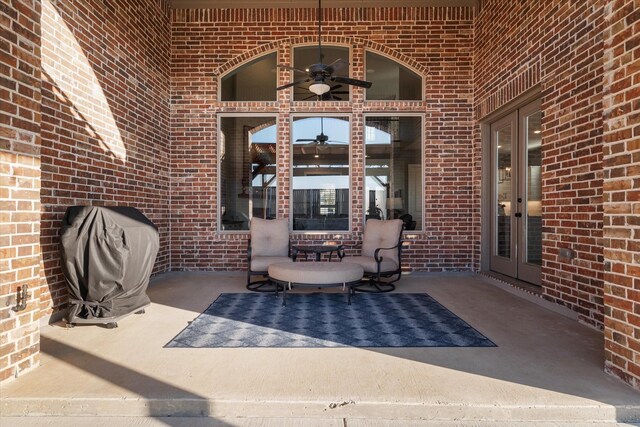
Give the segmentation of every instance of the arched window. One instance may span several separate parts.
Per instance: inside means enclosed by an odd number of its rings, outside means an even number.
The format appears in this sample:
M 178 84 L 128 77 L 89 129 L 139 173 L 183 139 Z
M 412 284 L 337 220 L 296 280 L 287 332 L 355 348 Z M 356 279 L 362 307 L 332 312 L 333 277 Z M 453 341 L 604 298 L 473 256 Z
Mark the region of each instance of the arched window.
M 321 59 L 317 45 L 283 45 L 279 48 L 291 51 L 270 52 L 245 62 L 220 77 L 219 82 L 219 104 L 214 106 L 218 118 L 217 189 L 218 230 L 222 232 L 247 232 L 251 217 L 274 218 L 284 215 L 288 217 L 292 232 L 315 234 L 349 232 L 355 222 L 373 218 L 402 218 L 408 231 L 424 231 L 424 105 L 406 100 L 423 100 L 423 75 L 388 57 L 367 51 L 351 56 L 352 45 L 323 45 Z M 352 96 L 351 85 L 328 81 L 331 90 L 319 98 L 309 90 L 308 74 L 302 71 L 319 62 L 330 64 L 341 58 L 344 66 L 337 68 L 332 75 L 370 81 L 373 87 L 364 90 L 365 98 Z M 285 84 L 284 77 L 297 84 L 287 89 L 291 102 L 278 102 L 277 86 Z M 299 71 L 277 72 L 279 56 L 291 59 L 283 65 Z M 286 211 L 278 211 L 278 200 L 285 200 Z M 364 149 L 364 166 L 353 161 L 361 156 Z M 277 147 L 287 143 L 291 145 L 279 153 Z M 364 189 L 353 187 L 364 181 Z M 386 100 L 385 104 L 366 102 Z M 351 199 L 363 193 L 363 198 Z M 247 104 L 233 104 L 242 100 Z M 289 188 L 278 188 L 284 184 Z
M 401 64 L 381 55 L 368 51 L 366 53 L 366 80 L 372 82 L 372 87 L 366 90 L 366 100 L 423 100 L 422 80 L 421 76 Z
M 302 70 L 306 70 L 310 65 L 315 64 L 320 60 L 317 45 L 311 46 L 300 46 L 294 48 L 293 63 L 295 68 Z M 338 59 L 343 59 L 349 62 L 349 48 L 337 46 L 322 46 L 322 62 L 327 65 L 332 63 Z M 323 100 L 342 101 L 349 101 L 350 86 L 337 83 L 332 83 L 330 92 L 323 95 Z M 307 82 L 294 86 L 293 99 L 296 101 L 315 101 L 317 97 L 308 89 L 311 82 Z M 349 73 L 349 67 L 348 65 L 338 70 L 333 74 L 337 76 L 348 77 Z M 292 72 L 293 81 L 303 79 L 307 76 L 298 72 Z
M 221 78 L 221 101 L 274 101 L 277 99 L 276 88 L 277 83 L 276 52 L 273 52 L 246 63 L 233 70 Z

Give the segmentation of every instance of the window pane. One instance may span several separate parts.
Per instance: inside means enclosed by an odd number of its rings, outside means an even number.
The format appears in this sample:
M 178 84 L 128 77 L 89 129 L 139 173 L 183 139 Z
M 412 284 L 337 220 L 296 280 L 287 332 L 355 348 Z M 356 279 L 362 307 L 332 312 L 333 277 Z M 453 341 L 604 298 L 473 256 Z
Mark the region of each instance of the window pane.
M 276 60 L 276 54 L 275 52 L 256 59 L 239 67 L 221 79 L 221 101 L 274 101 L 277 99 L 276 90 L 277 83 Z
M 366 90 L 366 100 L 422 100 L 422 80 L 420 76 L 406 67 L 386 57 L 370 52 L 366 52 L 366 80 L 372 82 L 372 87 Z
M 220 203 L 220 230 L 249 230 L 249 218 L 254 216 L 262 218 L 276 218 L 277 183 L 276 174 L 276 141 L 277 129 L 274 117 L 222 117 L 219 142 L 220 162 L 220 188 L 219 195 Z
M 348 230 L 350 209 L 349 150 L 349 140 L 350 132 L 348 117 L 294 117 L 293 122 L 292 139 L 293 137 L 292 162 L 293 167 L 292 188 L 293 229 L 318 231 L 327 230 Z
M 406 230 L 423 230 L 422 211 L 424 194 L 422 180 L 422 117 L 393 116 L 389 117 L 365 117 L 365 154 L 366 162 L 365 205 L 366 219 L 403 219 Z
M 526 118 L 526 124 L 527 128 L 525 133 L 527 140 L 526 162 L 527 166 L 527 186 L 526 225 L 526 259 L 529 264 L 541 265 L 542 255 L 542 241 L 541 192 L 542 188 L 541 169 L 542 160 L 541 143 L 541 112 L 538 111 Z
M 307 69 L 310 65 L 318 63 L 319 59 L 318 46 L 303 46 L 294 49 L 294 67 L 303 70 Z M 349 49 L 345 47 L 327 46 L 322 46 L 323 59 L 323 63 L 328 65 L 338 59 L 343 59 L 349 62 Z M 323 100 L 349 100 L 349 85 L 328 82 L 331 87 L 331 91 L 323 95 Z M 317 96 L 308 90 L 311 81 L 294 86 L 294 100 L 298 101 L 307 100 L 316 100 Z M 347 77 L 349 72 L 349 65 L 335 71 L 333 75 Z M 293 78 L 297 80 L 304 79 L 306 75 L 296 72 L 292 72 Z

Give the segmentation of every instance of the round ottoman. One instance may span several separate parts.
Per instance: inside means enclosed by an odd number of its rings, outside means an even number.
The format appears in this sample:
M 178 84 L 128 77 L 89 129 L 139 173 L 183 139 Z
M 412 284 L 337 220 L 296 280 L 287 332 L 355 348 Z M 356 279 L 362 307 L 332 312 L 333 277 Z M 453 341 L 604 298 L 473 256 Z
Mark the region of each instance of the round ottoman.
M 293 286 L 336 287 L 348 287 L 348 304 L 351 304 L 351 295 L 355 292 L 353 287 L 361 283 L 364 272 L 363 268 L 359 264 L 344 262 L 285 262 L 272 264 L 268 268 L 268 273 L 269 279 L 283 287 L 283 305 L 286 305 L 286 291 Z M 278 287 L 276 286 L 276 294 Z

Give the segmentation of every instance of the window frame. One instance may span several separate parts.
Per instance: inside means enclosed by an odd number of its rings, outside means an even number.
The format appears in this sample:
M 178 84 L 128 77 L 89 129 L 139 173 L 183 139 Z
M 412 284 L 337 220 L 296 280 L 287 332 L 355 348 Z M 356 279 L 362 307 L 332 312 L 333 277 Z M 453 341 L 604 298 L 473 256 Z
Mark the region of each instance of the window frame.
M 278 142 L 280 131 L 280 121 L 278 113 L 267 113 L 263 112 L 259 113 L 241 112 L 219 112 L 216 118 L 217 127 L 216 138 L 217 138 L 216 145 L 216 182 L 215 186 L 216 190 L 216 232 L 222 234 L 249 234 L 251 230 L 222 230 L 221 207 L 222 207 L 221 198 L 222 191 L 221 190 L 222 181 L 221 170 L 221 142 L 222 128 L 221 123 L 223 117 L 269 117 L 274 119 L 276 128 L 276 158 L 275 165 L 276 187 L 276 193 L 279 194 L 280 178 L 280 172 L 279 161 L 280 151 L 278 147 Z M 278 197 L 276 197 L 276 213 L 279 208 Z M 249 220 L 253 219 L 252 212 L 249 212 Z M 233 101 L 224 101 L 227 102 L 235 102 Z
M 324 112 L 310 111 L 304 112 L 289 113 L 290 136 L 289 141 L 290 156 L 289 161 L 289 214 L 289 228 L 290 232 L 298 235 L 340 234 L 352 233 L 353 211 L 353 112 Z M 349 145 L 348 156 L 348 161 L 349 171 L 348 175 L 349 201 L 348 208 L 349 212 L 348 223 L 348 229 L 344 230 L 294 230 L 293 204 L 294 158 L 293 150 L 294 138 L 293 124 L 296 117 L 303 117 L 348 118 Z
M 216 101 L 224 103 L 244 103 L 249 102 L 272 103 L 278 102 L 278 92 L 276 89 L 275 100 L 245 100 L 241 101 L 237 100 L 230 100 L 222 101 L 222 90 L 223 84 L 221 80 L 249 63 L 256 61 L 271 54 L 275 53 L 276 59 L 276 65 L 277 67 L 280 51 L 276 48 L 261 53 L 258 55 L 248 58 L 217 77 L 217 89 Z M 276 70 L 275 77 L 275 86 L 278 87 L 278 73 Z
M 363 135 L 363 161 L 362 165 L 363 175 L 363 195 L 362 199 L 363 219 L 362 225 L 366 224 L 366 213 L 367 209 L 366 200 L 366 195 L 367 187 L 366 182 L 367 176 L 366 172 L 367 156 L 366 130 L 367 122 L 367 118 L 372 117 L 390 117 L 394 116 L 401 117 L 419 117 L 421 128 L 421 142 L 420 146 L 421 154 L 420 168 L 421 172 L 420 176 L 421 184 L 421 207 L 422 223 L 420 229 L 410 230 L 403 230 L 403 234 L 420 234 L 426 232 L 426 218 L 425 214 L 426 204 L 425 189 L 426 181 L 425 177 L 426 165 L 426 157 L 425 153 L 426 147 L 426 131 L 425 126 L 426 114 L 417 112 L 399 112 L 395 111 L 383 112 L 363 112 L 363 124 L 364 128 Z
M 367 89 L 364 90 L 364 102 L 371 102 L 392 103 L 397 102 L 424 102 L 425 100 L 426 85 L 425 76 L 418 70 L 408 64 L 401 62 L 389 55 L 372 49 L 364 49 L 363 61 L 364 67 L 364 79 L 367 80 L 367 54 L 370 53 L 383 57 L 397 64 L 401 67 L 407 68 L 418 76 L 421 82 L 421 91 L 419 99 L 407 100 L 400 99 L 392 100 L 388 100 L 368 99 L 367 94 Z

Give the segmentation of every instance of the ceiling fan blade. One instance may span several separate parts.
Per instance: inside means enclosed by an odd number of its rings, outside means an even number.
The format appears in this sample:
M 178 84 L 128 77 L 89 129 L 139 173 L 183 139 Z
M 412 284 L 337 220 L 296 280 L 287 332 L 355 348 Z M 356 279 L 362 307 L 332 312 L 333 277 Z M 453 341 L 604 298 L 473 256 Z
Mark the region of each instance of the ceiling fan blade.
M 348 65 L 349 65 L 349 62 L 343 59 L 337 59 L 332 63 L 326 66 L 326 69 L 329 73 L 330 74 L 343 68 Z
M 276 88 L 276 90 L 280 90 L 288 88 L 296 85 L 310 81 L 309 77 L 308 79 L 301 80 L 297 81 L 287 84 L 281 86 Z
M 283 64 L 278 64 L 277 67 L 292 70 L 300 73 L 307 74 L 307 71 L 294 67 Z
M 296 139 L 296 142 L 317 142 L 317 139 Z
M 345 77 L 337 76 L 333 76 L 329 79 L 332 81 L 365 88 L 370 88 L 372 85 L 372 83 L 367 81 L 359 80 Z

